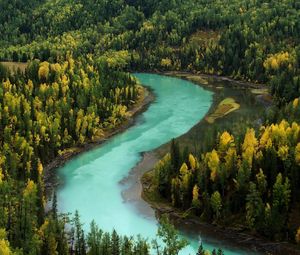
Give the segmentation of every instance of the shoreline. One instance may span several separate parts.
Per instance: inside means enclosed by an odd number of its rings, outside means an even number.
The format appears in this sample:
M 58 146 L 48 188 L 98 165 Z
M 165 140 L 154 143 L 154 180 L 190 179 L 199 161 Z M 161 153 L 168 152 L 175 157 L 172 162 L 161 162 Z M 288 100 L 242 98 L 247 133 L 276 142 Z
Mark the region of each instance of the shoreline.
M 146 86 L 142 86 L 143 91 L 139 99 L 128 111 L 129 116 L 117 127 L 113 129 L 108 131 L 104 136 L 94 141 L 88 141 L 81 146 L 75 146 L 67 149 L 68 151 L 62 155 L 59 155 L 50 162 L 44 166 L 44 178 L 46 199 L 52 198 L 49 196 L 53 190 L 57 188 L 61 183 L 57 174 L 56 170 L 74 157 L 82 153 L 90 150 L 102 144 L 114 136 L 124 131 L 130 127 L 133 126 L 136 120 L 137 116 L 147 110 L 151 103 L 155 100 L 155 96 L 153 92 Z
M 234 248 L 241 248 L 249 250 L 249 252 L 255 252 L 259 254 L 267 254 L 280 255 L 284 254 L 295 255 L 299 255 L 300 251 L 287 242 L 276 242 L 265 239 L 263 237 L 254 235 L 246 231 L 242 228 L 237 228 L 219 225 L 203 221 L 202 221 L 194 215 L 186 215 L 186 211 L 174 207 L 167 201 L 162 198 L 158 199 L 155 192 L 151 191 L 152 184 L 151 180 L 153 172 L 153 169 L 143 174 L 141 181 L 142 189 L 141 195 L 143 200 L 150 205 L 155 212 L 156 217 L 167 214 L 172 220 L 175 226 L 185 232 L 196 235 L 203 234 L 207 237 L 208 241 L 212 237 L 225 242 Z
M 206 89 L 211 90 L 215 92 L 219 91 L 225 87 L 233 89 L 244 90 L 250 90 L 252 94 L 256 94 L 256 99 L 267 107 L 272 104 L 272 97 L 269 93 L 269 85 L 256 83 L 240 80 L 236 80 L 232 78 L 224 76 L 221 76 L 213 74 L 203 74 L 195 73 L 184 71 L 168 71 L 166 72 L 156 72 L 159 74 L 175 77 L 187 80 L 192 82 Z M 226 83 L 226 85 L 218 86 L 218 83 Z
M 196 73 L 185 71 L 167 71 L 165 72 L 161 72 L 167 75 L 174 76 L 183 78 L 191 76 L 197 76 L 204 80 L 211 79 L 222 82 L 230 82 L 232 87 L 236 87 L 240 89 L 244 88 L 247 89 L 260 89 L 267 88 L 269 87 L 265 84 L 256 83 L 242 80 L 237 80 L 230 77 L 213 74 Z M 207 85 L 209 84 L 203 84 L 205 85 L 203 86 Z
M 254 235 L 242 229 L 238 229 L 233 227 L 227 227 L 206 222 L 202 222 L 195 216 L 186 216 L 182 210 L 174 208 L 166 201 L 153 201 L 147 195 L 147 190 L 152 186 L 147 180 L 147 175 L 149 175 L 153 172 L 154 162 L 149 162 L 145 156 L 155 158 L 159 161 L 160 157 L 157 152 L 158 148 L 142 154 L 142 158 L 138 165 L 131 170 L 129 174 L 134 175 L 139 180 L 139 184 L 132 184 L 136 187 L 131 187 L 131 189 L 138 191 L 143 201 L 145 202 L 154 210 L 156 217 L 160 217 L 163 214 L 168 214 L 174 221 L 175 226 L 185 231 L 186 230 L 191 233 L 201 232 L 216 237 L 229 243 L 232 247 L 241 248 L 245 248 L 253 252 L 257 252 L 261 254 L 284 254 L 295 255 L 300 254 L 300 250 L 295 247 L 291 244 L 287 242 L 276 242 L 268 240 L 263 237 Z M 219 99 L 217 93 L 220 88 L 215 85 L 219 82 L 227 82 L 230 87 L 236 89 L 246 89 L 250 90 L 255 89 L 267 90 L 267 86 L 263 84 L 259 84 L 243 81 L 239 81 L 226 77 L 214 75 L 201 74 L 197 74 L 186 72 L 179 72 L 175 71 L 167 72 L 161 72 L 157 71 L 153 74 L 158 74 L 185 79 L 214 92 L 212 105 L 203 119 L 201 119 L 197 125 L 203 121 L 214 109 L 218 104 Z M 269 106 L 272 99 L 268 97 L 264 98 L 264 93 L 258 93 L 255 98 L 267 107 Z M 130 194 L 126 193 L 122 194 L 125 201 Z M 193 80 L 194 76 L 199 76 L 201 80 Z M 204 84 L 200 81 L 205 78 L 206 83 Z
M 205 83 L 200 85 L 203 87 L 212 88 L 214 87 L 210 84 L 208 82 L 207 84 L 208 80 L 212 80 L 216 82 L 226 82 L 230 83 L 230 87 L 232 87 L 240 89 L 265 89 L 269 88 L 268 85 L 260 83 L 255 83 L 250 81 L 240 80 L 235 79 L 227 76 L 225 76 L 214 74 L 210 74 L 187 71 L 173 71 L 175 70 L 167 71 L 152 70 L 150 71 L 140 71 L 142 72 L 156 74 L 164 75 L 174 77 L 181 78 L 186 80 L 193 81 L 192 79 L 189 79 L 189 77 L 197 77 L 205 81 L 207 82 Z M 195 83 L 199 82 L 199 79 L 198 81 L 194 81 Z

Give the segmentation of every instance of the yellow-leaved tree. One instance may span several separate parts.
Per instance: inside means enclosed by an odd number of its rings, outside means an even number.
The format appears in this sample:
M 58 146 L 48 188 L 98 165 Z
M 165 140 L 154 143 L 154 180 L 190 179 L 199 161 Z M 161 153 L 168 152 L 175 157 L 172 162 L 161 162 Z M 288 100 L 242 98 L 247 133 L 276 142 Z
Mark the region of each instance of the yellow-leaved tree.
M 9 242 L 7 240 L 6 233 L 5 229 L 0 229 L 0 254 L 3 255 L 10 255 L 15 254 L 11 251 Z
M 278 148 L 278 152 L 277 153 L 280 159 L 284 161 L 288 158 L 289 148 L 287 145 L 283 145 Z
M 234 146 L 234 137 L 231 135 L 226 131 L 222 133 L 219 139 L 218 151 L 222 154 L 224 154 L 228 149 L 228 147 Z
M 39 158 L 38 160 L 37 169 L 40 176 L 42 175 L 43 171 L 43 166 Z
M 294 99 L 293 104 L 293 108 L 296 109 L 298 107 L 299 103 L 299 98 L 295 98 L 297 99 Z
M 49 63 L 47 62 L 42 62 L 40 65 L 38 72 L 38 76 L 40 80 L 46 81 L 48 79 L 49 73 Z
M 285 66 L 289 66 L 289 64 L 294 62 L 294 60 L 292 56 L 287 52 L 278 52 L 280 53 L 270 55 L 264 62 L 264 64 L 263 64 L 267 71 L 277 71 L 280 67 Z
M 195 185 L 192 192 L 192 206 L 196 208 L 199 208 L 200 206 L 199 193 L 199 189 L 197 185 Z
M 197 161 L 193 155 L 191 154 L 189 154 L 189 163 L 192 170 L 195 170 L 197 166 Z
M 254 129 L 250 128 L 252 129 L 248 129 L 245 136 L 243 145 L 242 146 L 243 152 L 242 156 L 244 160 L 248 162 L 249 166 L 252 166 L 253 158 L 255 153 L 256 153 L 258 145 L 258 142 L 256 138 Z
M 208 153 L 206 154 L 207 164 L 211 172 L 210 177 L 212 181 L 214 181 L 216 180 L 219 168 L 220 161 L 219 156 L 216 150 L 214 150 L 210 153 Z
M 181 181 L 182 179 L 181 186 L 182 190 L 185 192 L 187 191 L 189 187 L 189 183 L 191 174 L 186 163 L 183 163 L 180 169 Z

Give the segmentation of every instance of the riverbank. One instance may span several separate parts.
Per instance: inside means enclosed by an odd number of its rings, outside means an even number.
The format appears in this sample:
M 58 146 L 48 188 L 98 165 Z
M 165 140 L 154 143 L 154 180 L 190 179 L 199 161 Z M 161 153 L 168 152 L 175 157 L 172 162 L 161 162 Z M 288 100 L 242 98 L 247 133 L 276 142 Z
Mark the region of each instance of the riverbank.
M 243 88 L 244 89 L 258 89 L 267 88 L 267 85 L 265 84 L 256 83 L 239 80 L 236 80 L 229 77 L 210 74 L 194 73 L 183 71 L 169 71 L 165 72 L 157 72 L 159 73 L 170 76 L 174 76 L 191 80 L 198 83 L 200 82 L 204 86 L 212 87 L 210 86 L 212 85 L 208 82 L 213 80 L 215 81 L 224 82 L 228 82 L 228 85 L 239 88 L 239 89 Z
M 295 246 L 286 242 L 273 242 L 267 239 L 251 234 L 242 226 L 229 227 L 205 222 L 203 222 L 196 216 L 185 211 L 172 207 L 171 203 L 161 198 L 154 189 L 153 184 L 154 171 L 152 170 L 146 172 L 141 179 L 142 191 L 142 197 L 155 211 L 157 217 L 167 214 L 172 220 L 175 226 L 185 232 L 200 236 L 212 237 L 216 239 L 225 241 L 234 247 L 239 248 L 243 247 L 244 248 L 249 249 L 249 252 L 254 252 L 260 254 L 267 254 L 280 255 L 284 254 L 295 255 L 299 255 L 300 253 L 299 249 Z M 143 159 L 140 164 L 143 164 Z
M 142 175 L 141 179 L 140 189 L 136 186 L 142 197 L 155 211 L 157 216 L 163 214 L 167 214 L 173 219 L 176 226 L 181 230 L 198 235 L 199 233 L 214 237 L 227 242 L 234 246 L 247 248 L 254 252 L 265 254 L 300 254 L 300 252 L 297 247 L 287 243 L 272 242 L 259 236 L 253 235 L 247 231 L 245 227 L 241 226 L 233 227 L 225 227 L 202 222 L 196 217 L 183 211 L 173 208 L 171 204 L 161 199 L 152 189 L 153 168 L 156 163 L 150 162 L 144 157 L 139 164 L 140 173 L 138 175 Z M 191 74 L 180 72 L 168 72 L 163 74 L 189 80 L 199 84 L 204 87 L 213 91 L 222 93 L 222 91 L 226 85 L 220 87 L 217 83 L 229 83 L 230 89 L 245 90 L 250 91 L 257 102 L 264 108 L 271 106 L 271 98 L 266 91 L 266 85 L 261 85 L 235 81 L 228 78 L 211 76 L 205 75 L 206 79 L 205 81 L 201 75 L 198 80 L 195 74 Z M 210 127 L 203 118 L 197 125 L 198 127 L 193 127 L 188 133 L 177 139 L 180 144 L 182 140 L 187 145 L 186 137 L 194 137 L 195 131 L 203 130 Z M 169 143 L 151 152 L 147 152 L 145 156 L 158 159 L 168 151 Z M 207 116 L 214 110 L 222 98 L 216 92 L 213 99 L 213 104 Z M 136 168 L 131 173 L 133 174 L 136 172 Z M 152 169 L 147 171 L 144 169 Z
M 198 74 L 186 72 L 176 71 L 171 71 L 167 72 L 157 72 L 164 75 L 181 78 L 188 80 L 198 84 L 207 89 L 213 90 L 214 92 L 222 90 L 224 86 L 229 87 L 233 89 L 239 89 L 250 90 L 257 98 L 261 103 L 265 104 L 265 106 L 269 106 L 272 102 L 272 97 L 269 93 L 269 87 L 265 84 L 254 83 L 245 81 L 236 80 L 228 77 L 209 74 Z
M 51 196 L 53 190 L 57 188 L 60 184 L 60 180 L 59 180 L 55 170 L 77 155 L 92 149 L 97 146 L 105 142 L 109 139 L 118 134 L 122 132 L 133 125 L 134 125 L 136 117 L 141 113 L 147 110 L 150 104 L 155 100 L 155 96 L 153 92 L 149 88 L 145 87 L 141 87 L 142 90 L 139 98 L 135 104 L 129 109 L 128 113 L 128 117 L 117 127 L 111 130 L 104 131 L 104 135 L 100 138 L 93 141 L 89 141 L 83 145 L 73 147 L 68 149 L 62 154 L 58 156 L 45 166 L 44 167 L 44 177 L 45 189 L 47 197 Z

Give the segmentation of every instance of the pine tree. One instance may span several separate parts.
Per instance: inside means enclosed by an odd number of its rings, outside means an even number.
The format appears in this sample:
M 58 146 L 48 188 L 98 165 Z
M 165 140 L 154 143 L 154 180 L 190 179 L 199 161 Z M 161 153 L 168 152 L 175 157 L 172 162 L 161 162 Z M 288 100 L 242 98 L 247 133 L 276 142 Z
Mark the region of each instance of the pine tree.
M 177 174 L 180 167 L 181 160 L 180 159 L 180 152 L 178 144 L 175 140 L 176 139 L 172 139 L 171 144 L 170 154 L 171 158 L 171 164 L 173 169 L 172 174 Z
M 215 191 L 211 196 L 210 200 L 212 209 L 214 213 L 215 217 L 215 219 L 219 219 L 222 207 L 222 199 L 220 193 L 217 191 Z
M 87 240 L 87 244 L 89 248 L 88 254 L 91 255 L 99 255 L 101 251 L 101 241 L 103 233 L 102 230 L 100 230 L 94 220 L 93 220 L 90 225 L 90 232 L 88 233 Z
M 246 207 L 246 219 L 248 226 L 252 229 L 258 229 L 262 226 L 263 220 L 264 206 L 263 202 L 261 198 L 261 194 L 258 192 L 255 184 L 251 182 L 250 185 L 249 192 L 246 199 L 247 200 Z
M 75 255 L 85 255 L 86 253 L 86 249 L 84 233 L 82 227 L 82 225 L 80 221 L 80 217 L 78 212 L 76 209 L 74 218 L 75 234 Z
M 118 235 L 114 229 L 111 236 L 112 249 L 112 253 L 110 254 L 115 255 L 119 255 L 120 253 L 120 239 Z

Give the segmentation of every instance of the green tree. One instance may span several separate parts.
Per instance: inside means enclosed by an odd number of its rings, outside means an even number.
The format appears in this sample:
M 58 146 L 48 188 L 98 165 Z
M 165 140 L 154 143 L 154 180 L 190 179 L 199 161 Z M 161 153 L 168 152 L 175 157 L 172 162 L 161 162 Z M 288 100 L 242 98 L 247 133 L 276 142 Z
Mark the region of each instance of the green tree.
M 88 233 L 87 240 L 87 244 L 89 248 L 88 253 L 90 255 L 99 255 L 101 251 L 101 241 L 103 233 L 102 230 L 99 229 L 94 220 L 93 220 L 90 225 L 90 232 Z
M 75 213 L 73 221 L 74 221 L 75 233 L 75 254 L 78 255 L 82 255 L 86 254 L 86 248 L 84 232 L 82 228 L 82 225 L 80 221 L 80 217 L 78 212 L 76 209 Z
M 181 249 L 182 250 L 188 243 L 185 239 L 181 239 L 178 235 L 178 231 L 176 230 L 172 224 L 170 224 L 169 219 L 165 216 L 163 216 L 160 221 L 160 224 L 157 232 L 157 236 L 162 239 L 163 243 L 164 241 L 165 246 L 161 252 L 161 254 L 172 255 L 177 255 Z
M 247 203 L 246 204 L 246 221 L 251 230 L 258 229 L 262 226 L 264 218 L 263 219 L 264 211 L 264 205 L 261 197 L 261 193 L 257 190 L 256 184 L 250 182 L 249 192 L 246 198 Z
M 212 209 L 214 213 L 215 219 L 217 220 L 219 219 L 222 207 L 222 199 L 220 193 L 217 191 L 215 191 L 211 196 L 210 201 Z

